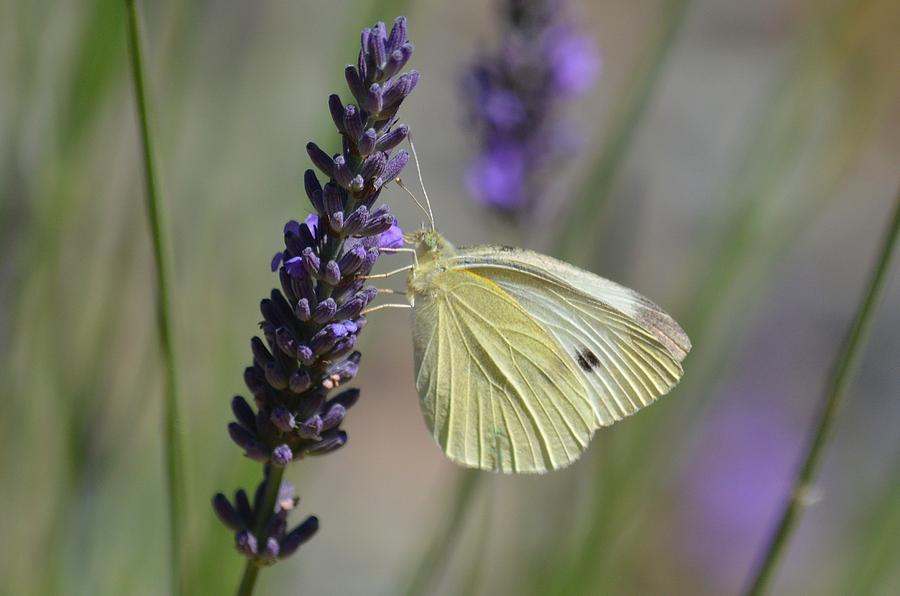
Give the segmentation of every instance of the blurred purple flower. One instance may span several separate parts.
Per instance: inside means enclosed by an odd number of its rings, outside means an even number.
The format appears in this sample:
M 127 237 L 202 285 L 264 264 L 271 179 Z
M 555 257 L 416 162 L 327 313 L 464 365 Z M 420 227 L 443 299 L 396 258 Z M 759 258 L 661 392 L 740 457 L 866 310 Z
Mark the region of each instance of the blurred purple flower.
M 467 168 L 466 181 L 470 194 L 479 202 L 509 216 L 526 217 L 545 193 L 546 171 L 558 163 L 573 144 L 569 131 L 574 128 L 558 115 L 565 107 L 565 102 L 587 91 L 596 83 L 600 70 L 600 57 L 591 39 L 580 33 L 566 13 L 563 0 L 505 0 L 502 15 L 507 28 L 495 52 L 478 56 L 464 77 L 464 92 L 472 124 L 479 136 L 479 149 Z
M 782 411 L 774 404 L 754 399 L 752 403 L 724 403 L 704 427 L 697 452 L 681 483 L 683 536 L 690 556 L 696 559 L 699 568 L 715 570 L 716 579 L 726 585 L 740 580 L 757 547 L 766 537 L 789 490 L 800 436 L 790 427 Z
M 492 148 L 475 158 L 466 173 L 466 185 L 470 193 L 485 205 L 502 210 L 513 210 L 521 205 L 524 181 L 525 156 L 521 150 L 509 145 L 505 145 Z

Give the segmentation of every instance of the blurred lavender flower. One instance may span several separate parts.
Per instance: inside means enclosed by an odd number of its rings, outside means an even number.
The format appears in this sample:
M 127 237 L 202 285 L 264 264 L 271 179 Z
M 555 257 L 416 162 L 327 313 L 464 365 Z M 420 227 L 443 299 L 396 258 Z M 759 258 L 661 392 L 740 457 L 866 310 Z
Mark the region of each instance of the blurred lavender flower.
M 280 470 L 294 460 L 331 453 L 346 444 L 348 434 L 340 428 L 346 412 L 359 399 L 358 389 L 347 389 L 330 398 L 329 393 L 354 379 L 362 355 L 353 349 L 366 322 L 362 312 L 378 293 L 362 279 L 370 273 L 382 249 L 402 246 L 402 232 L 386 206 L 374 206 L 384 186 L 399 175 L 409 159 L 405 151 L 392 152 L 408 135 L 408 126 L 397 123 L 397 110 L 420 79 L 416 70 L 401 74 L 414 49 L 408 38 L 406 18 L 399 17 L 388 34 L 383 22 L 362 31 L 358 63 L 345 67 L 345 78 L 356 103 L 344 104 L 336 94 L 329 97 L 330 114 L 342 138 L 342 151 L 331 156 L 314 143 L 306 145 L 310 160 L 326 178 L 324 186 L 313 169 L 305 171 L 304 189 L 315 211 L 301 223 L 291 220 L 284 227 L 284 249 L 275 255 L 270 266 L 279 273 L 281 287 L 261 302 L 263 339 L 252 338 L 253 364 L 244 371 L 244 382 L 253 395 L 256 410 L 240 395 L 231 400 L 235 421 L 227 426 L 230 436 L 249 458 L 264 464 L 264 477 L 251 504 L 244 490 L 237 490 L 233 503 L 220 493 L 213 497 L 213 508 L 224 524 L 235 532 L 237 550 L 260 567 L 287 557 L 316 532 L 319 522 L 312 516 L 288 532 L 287 513 L 298 504 L 289 485 L 282 484 L 274 509 L 269 509 L 264 496 L 272 478 L 281 479 Z
M 467 170 L 466 183 L 469 192 L 481 203 L 507 215 L 520 217 L 528 214 L 545 191 L 546 170 L 553 167 L 572 143 L 566 124 L 559 116 L 567 101 L 590 89 L 599 75 L 600 58 L 590 38 L 580 33 L 565 14 L 564 0 L 505 0 L 502 17 L 508 27 L 495 53 L 478 56 L 464 78 L 465 95 L 473 124 L 480 136 L 480 148 Z
M 789 488 L 793 469 L 792 455 L 800 445 L 800 437 L 778 405 L 763 399 L 755 399 L 750 403 L 736 403 L 732 400 L 720 407 L 704 427 L 698 455 L 690 460 L 691 464 L 682 480 L 682 531 L 688 556 L 696 560 L 698 567 L 708 571 L 705 582 L 718 584 L 723 589 L 740 580 L 745 572 L 745 562 L 753 557 L 755 547 L 763 539 L 776 518 L 779 506 Z

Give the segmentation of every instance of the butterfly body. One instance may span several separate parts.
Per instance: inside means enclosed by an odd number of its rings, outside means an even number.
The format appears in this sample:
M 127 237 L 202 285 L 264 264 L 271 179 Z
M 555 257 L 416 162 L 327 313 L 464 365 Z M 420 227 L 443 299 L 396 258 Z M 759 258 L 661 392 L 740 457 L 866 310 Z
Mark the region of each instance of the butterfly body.
M 631 290 L 545 255 L 511 247 L 485 246 L 455 248 L 437 232 L 424 230 L 411 235 L 418 259 L 408 279 L 408 293 L 413 309 L 413 331 L 417 388 L 426 422 L 435 439 L 450 459 L 465 466 L 510 473 L 539 473 L 564 467 L 575 461 L 586 448 L 594 431 L 637 411 L 671 389 L 683 373 L 680 364 L 691 344 L 679 326 L 656 306 Z

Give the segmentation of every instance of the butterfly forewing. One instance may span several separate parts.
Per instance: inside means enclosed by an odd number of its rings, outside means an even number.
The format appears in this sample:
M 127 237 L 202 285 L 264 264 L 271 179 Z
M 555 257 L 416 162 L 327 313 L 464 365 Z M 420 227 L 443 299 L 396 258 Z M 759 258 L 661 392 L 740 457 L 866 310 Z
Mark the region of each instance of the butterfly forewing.
M 433 276 L 429 292 L 416 298 L 414 332 L 417 384 L 427 425 L 449 458 L 466 466 L 506 472 L 542 472 L 571 464 L 585 449 L 597 425 L 598 412 L 576 361 L 568 356 L 556 338 L 502 287 L 475 272 L 451 269 Z
M 596 407 L 599 425 L 607 425 L 635 412 L 669 391 L 682 376 L 681 361 L 690 349 L 690 342 L 676 322 L 653 303 L 631 290 L 558 260 L 525 250 L 487 246 L 464 248 L 446 261 L 451 269 L 469 271 L 490 280 L 515 299 L 543 329 L 553 336 L 582 374 Z

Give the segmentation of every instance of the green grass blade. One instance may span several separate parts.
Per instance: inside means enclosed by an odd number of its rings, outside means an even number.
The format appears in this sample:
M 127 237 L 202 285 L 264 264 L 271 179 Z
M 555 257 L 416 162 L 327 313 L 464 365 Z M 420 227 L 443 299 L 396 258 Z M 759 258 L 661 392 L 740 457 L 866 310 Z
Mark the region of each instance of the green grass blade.
M 186 509 L 186 486 L 183 462 L 182 431 L 179 408 L 177 369 L 171 316 L 172 308 L 169 283 L 171 270 L 168 256 L 169 246 L 168 232 L 159 195 L 152 137 L 150 130 L 149 102 L 146 88 L 140 27 L 135 0 L 125 0 L 129 54 L 140 133 L 145 182 L 145 203 L 155 263 L 157 291 L 157 315 L 160 352 L 162 356 L 165 379 L 163 419 L 165 469 L 167 480 L 170 533 L 170 555 L 172 594 L 183 593 L 183 558 Z
M 831 434 L 838 411 L 858 362 L 874 315 L 876 305 L 881 293 L 900 229 L 900 191 L 895 201 L 893 216 L 882 245 L 875 268 L 836 364 L 815 428 L 812 434 L 801 466 L 794 480 L 789 498 L 782 512 L 778 523 L 764 551 L 747 591 L 750 596 L 764 593 L 783 555 L 812 489 L 824 449 Z

